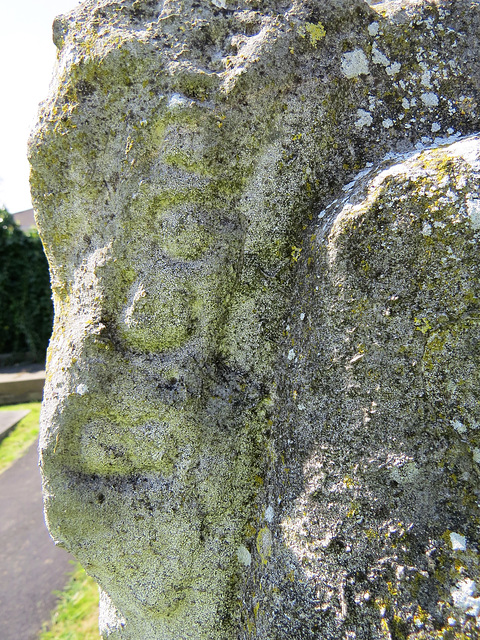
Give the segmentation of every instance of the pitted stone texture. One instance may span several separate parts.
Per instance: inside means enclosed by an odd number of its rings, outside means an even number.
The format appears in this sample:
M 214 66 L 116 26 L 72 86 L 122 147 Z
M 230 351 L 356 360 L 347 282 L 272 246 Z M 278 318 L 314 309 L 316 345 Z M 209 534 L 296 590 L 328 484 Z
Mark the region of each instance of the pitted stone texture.
M 455 619 L 456 628 L 473 634 L 474 617 L 452 605 L 460 561 L 469 580 L 478 580 L 476 547 L 478 450 L 477 235 L 480 224 L 477 138 L 455 141 L 478 130 L 478 2 L 274 2 L 91 0 L 55 22 L 54 37 L 59 53 L 56 75 L 30 143 L 32 193 L 51 269 L 56 321 L 49 351 L 40 447 L 47 520 L 52 536 L 76 555 L 101 586 L 101 627 L 104 638 L 132 640 L 326 639 L 436 636 Z M 451 530 L 467 539 L 465 553 L 449 548 Z
M 449 626 L 448 617 L 467 634 L 477 635 L 476 619 L 457 608 L 450 594 L 464 575 L 478 581 L 479 466 L 476 457 L 480 435 L 478 431 L 480 268 L 478 257 L 479 234 L 469 214 L 468 202 L 479 194 L 480 138 L 474 137 L 397 159 L 396 163 L 361 175 L 349 192 L 329 207 L 303 244 L 289 324 L 288 343 L 296 343 L 294 362 L 284 355 L 285 376 L 281 396 L 286 403 L 280 414 L 293 442 L 303 442 L 304 455 L 297 448 L 283 462 L 297 482 L 297 494 L 289 493 L 281 525 L 283 543 L 292 551 L 302 569 L 298 576 L 310 588 L 318 613 L 318 626 L 324 638 L 357 637 L 379 639 L 386 630 L 394 637 L 439 637 Z M 458 550 L 449 532 L 469 542 Z

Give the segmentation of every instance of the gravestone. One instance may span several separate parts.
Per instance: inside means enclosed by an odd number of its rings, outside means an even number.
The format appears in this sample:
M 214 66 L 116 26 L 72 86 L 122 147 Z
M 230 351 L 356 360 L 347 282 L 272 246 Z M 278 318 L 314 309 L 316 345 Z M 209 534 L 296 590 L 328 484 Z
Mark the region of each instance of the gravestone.
M 46 518 L 52 537 L 74 554 L 100 585 L 100 627 L 104 638 L 150 640 L 451 638 L 476 636 L 480 611 L 478 542 L 480 441 L 478 397 L 479 319 L 478 247 L 480 224 L 478 110 L 479 2 L 250 1 L 88 0 L 53 24 L 58 60 L 49 98 L 44 102 L 30 142 L 31 182 L 38 224 L 51 268 L 56 320 L 48 356 L 40 448 Z

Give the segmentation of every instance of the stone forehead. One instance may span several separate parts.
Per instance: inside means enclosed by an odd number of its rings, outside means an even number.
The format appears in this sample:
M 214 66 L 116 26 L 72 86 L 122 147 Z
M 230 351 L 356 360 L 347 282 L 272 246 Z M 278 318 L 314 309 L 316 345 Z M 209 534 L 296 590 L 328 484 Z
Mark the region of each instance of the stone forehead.
M 139 1 L 129 3 L 107 0 L 88 0 L 76 9 L 56 18 L 53 27 L 53 38 L 56 45 L 61 51 L 60 66 L 70 67 L 78 61 L 79 52 L 100 59 L 120 48 L 145 47 L 154 49 L 158 66 L 164 65 L 168 75 L 183 72 L 193 72 L 224 76 L 232 75 L 232 69 L 239 66 L 244 70 L 247 65 L 256 59 L 262 48 L 284 28 L 287 21 L 298 13 L 298 7 L 285 1 L 256 3 L 254 9 L 250 2 L 238 2 L 227 7 L 224 0 L 167 0 L 163 2 Z
M 340 14 L 354 14 L 357 10 L 374 20 L 377 12 L 382 16 L 392 17 L 395 13 L 411 12 L 418 8 L 420 0 L 412 0 L 401 4 L 393 2 L 379 3 L 360 0 L 315 0 L 308 4 L 300 1 L 276 0 L 256 2 L 249 0 L 230 2 L 226 0 L 178 0 L 121 2 L 117 0 L 87 0 L 76 9 L 56 18 L 53 27 L 53 40 L 60 50 L 58 78 L 67 75 L 70 68 L 82 61 L 101 60 L 113 52 L 130 52 L 135 56 L 142 52 L 154 54 L 157 68 L 164 70 L 167 76 L 183 74 L 203 74 L 223 92 L 227 93 L 234 87 L 238 77 L 268 58 L 278 70 L 295 65 L 296 55 L 290 60 L 293 50 L 288 43 L 302 32 L 302 23 L 335 20 Z M 286 44 L 279 47 L 281 40 Z
M 137 0 L 133 2 L 122 2 L 118 0 L 87 0 L 76 9 L 56 19 L 53 29 L 54 42 L 60 50 L 58 78 L 66 78 L 72 68 L 84 63 L 106 59 L 111 53 L 134 56 L 151 56 L 155 61 L 154 65 L 150 64 L 148 74 L 153 68 L 167 77 L 183 75 L 202 75 L 211 88 L 216 87 L 227 94 L 235 86 L 237 79 L 250 69 L 264 66 L 275 67 L 275 72 L 268 68 L 260 72 L 269 77 L 303 65 L 293 43 L 307 21 L 312 27 L 319 20 L 327 24 L 334 15 L 333 32 L 343 33 L 342 20 L 337 24 L 337 18 L 342 14 L 351 14 L 352 20 L 346 22 L 359 24 L 353 13 L 361 12 L 366 20 L 388 21 L 394 24 L 409 21 L 427 6 L 422 0 L 389 0 L 381 3 L 376 0 L 314 0 L 310 3 L 283 0 L 259 2 L 248 0 L 229 2 L 225 0 L 163 0 Z M 383 53 L 379 53 L 374 43 L 373 62 L 388 61 Z M 386 69 L 389 75 L 395 75 L 402 65 L 394 63 Z M 442 7 L 449 12 L 449 3 L 438 0 L 427 5 Z M 322 56 L 320 47 L 310 52 L 313 58 Z M 367 74 L 372 72 L 365 64 L 362 73 Z M 432 94 L 426 92 L 423 99 L 425 103 Z M 331 38 L 332 31 L 329 25 L 326 30 Z M 360 50 L 352 46 L 354 54 Z M 359 73 L 346 76 L 355 78 Z M 352 55 L 352 51 L 347 51 L 346 56 Z M 472 3 L 471 9 L 479 4 Z

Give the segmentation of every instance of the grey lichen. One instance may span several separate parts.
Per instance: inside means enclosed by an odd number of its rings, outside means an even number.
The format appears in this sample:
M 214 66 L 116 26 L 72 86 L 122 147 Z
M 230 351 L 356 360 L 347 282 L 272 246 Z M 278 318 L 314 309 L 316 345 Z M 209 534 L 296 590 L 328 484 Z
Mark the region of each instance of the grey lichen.
M 457 143 L 415 154 L 365 176 L 337 204 L 305 245 L 298 277 L 297 300 L 312 299 L 309 312 L 322 319 L 305 330 L 303 322 L 290 322 L 297 352 L 305 356 L 289 373 L 282 396 L 289 399 L 282 413 L 301 439 L 311 434 L 300 469 L 294 455 L 287 463 L 301 471 L 302 483 L 289 516 L 283 520 L 283 540 L 296 556 L 320 603 L 319 616 L 325 637 L 340 638 L 340 630 L 366 637 L 445 638 L 454 630 L 473 638 L 477 632 L 475 606 L 459 606 L 458 581 L 478 581 L 478 468 L 471 453 L 477 445 L 479 352 L 476 348 L 480 302 L 478 252 L 479 235 L 468 215 L 467 200 L 479 191 L 480 145 L 478 138 L 468 138 Z M 452 528 L 459 532 L 453 540 L 469 539 L 466 550 L 452 544 Z M 470 426 L 460 433 L 451 426 L 455 419 Z M 300 395 L 307 406 L 308 416 L 298 411 Z M 424 234 L 426 221 L 432 233 Z

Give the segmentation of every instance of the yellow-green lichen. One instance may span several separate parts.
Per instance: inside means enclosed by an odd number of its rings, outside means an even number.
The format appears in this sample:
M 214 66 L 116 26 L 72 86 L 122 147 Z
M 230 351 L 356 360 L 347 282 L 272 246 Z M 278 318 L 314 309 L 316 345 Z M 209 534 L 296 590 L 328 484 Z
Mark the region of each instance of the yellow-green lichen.
M 312 48 L 317 48 L 317 43 L 321 40 L 326 36 L 326 32 L 323 24 L 320 21 L 316 24 L 308 22 L 301 26 L 298 30 L 299 35 L 304 39 L 308 34 Z
M 264 527 L 258 532 L 256 541 L 256 545 L 257 551 L 261 559 L 262 564 L 266 565 L 268 561 L 272 554 L 272 549 L 273 541 L 271 532 L 268 527 Z

